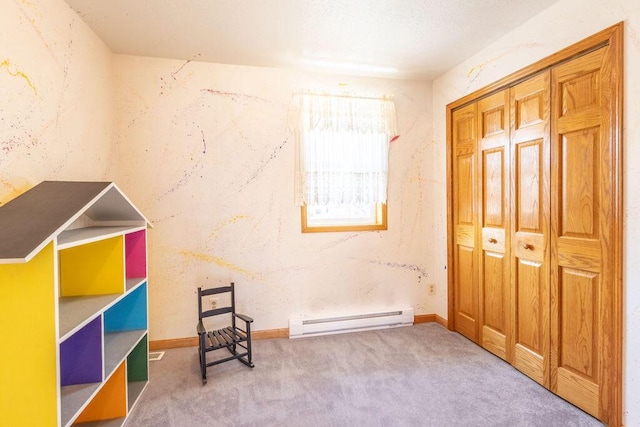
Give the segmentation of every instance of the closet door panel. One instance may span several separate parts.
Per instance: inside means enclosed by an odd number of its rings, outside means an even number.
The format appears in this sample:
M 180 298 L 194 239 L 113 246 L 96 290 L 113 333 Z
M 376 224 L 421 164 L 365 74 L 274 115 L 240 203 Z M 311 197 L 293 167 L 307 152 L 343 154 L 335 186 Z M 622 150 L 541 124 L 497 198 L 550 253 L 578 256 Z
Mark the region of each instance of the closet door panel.
M 548 386 L 550 337 L 549 288 L 549 258 L 550 198 L 549 194 L 550 172 L 549 131 L 549 72 L 544 72 L 511 88 L 510 99 L 512 113 L 511 128 L 512 206 L 511 291 L 515 298 L 511 306 L 514 329 L 512 344 L 514 357 L 512 362 L 515 367 L 541 384 Z
M 482 309 L 484 313 L 483 319 L 482 336 L 482 346 L 503 359 L 507 358 L 507 343 L 506 339 L 507 329 L 506 321 L 508 314 L 508 307 L 505 307 L 504 294 L 506 286 L 504 281 L 508 281 L 508 277 L 504 277 L 503 270 L 508 263 L 503 254 L 487 251 L 483 251 L 483 292 L 485 296 L 483 300 Z
M 477 340 L 477 326 L 476 322 L 477 312 L 477 293 L 474 284 L 474 270 L 476 263 L 474 262 L 475 254 L 473 247 L 459 245 L 456 255 L 458 260 L 456 272 L 457 280 L 456 323 L 456 330 L 466 337 L 475 341 Z
M 561 334 L 563 338 L 559 352 L 562 356 L 562 365 L 574 372 L 589 378 L 595 378 L 597 369 L 597 341 L 594 337 L 594 333 L 597 329 L 597 311 L 598 301 L 599 275 L 569 268 L 563 268 L 561 272 L 560 289 L 562 305 L 560 309 L 559 318 L 567 320 L 562 322 Z
M 454 111 L 452 118 L 453 168 L 453 188 L 454 264 L 453 276 L 455 297 L 454 308 L 454 329 L 473 341 L 478 343 L 478 267 L 476 247 L 477 232 L 476 141 L 477 136 L 476 113 L 476 104 Z
M 545 340 L 548 336 L 543 326 L 543 318 L 546 312 L 545 303 L 545 280 L 543 264 L 539 262 L 527 260 L 519 260 L 514 273 L 515 281 L 518 285 L 515 301 L 515 310 L 518 316 L 515 333 L 516 341 L 513 364 L 518 369 L 539 383 L 544 383 L 545 365 Z
M 599 360 L 598 349 L 599 345 L 598 330 L 598 318 L 600 279 L 598 274 L 585 271 L 561 267 L 557 288 L 559 295 L 559 304 L 557 316 L 557 322 L 561 328 L 557 333 L 560 338 L 557 351 L 556 386 L 555 392 L 593 415 L 598 415 L 598 368 Z
M 560 265 L 572 266 L 582 270 L 587 270 L 600 272 L 601 254 L 600 242 L 596 240 L 586 239 L 581 239 L 569 237 L 564 237 L 558 240 L 557 250 L 558 254 L 557 263 Z
M 610 69 L 607 65 L 609 48 L 605 47 L 556 67 L 552 70 L 552 87 L 554 91 L 554 169 L 553 173 L 554 223 L 553 244 L 558 250 L 552 268 L 552 335 L 551 390 L 597 417 L 606 420 L 606 413 L 600 410 L 609 406 L 601 392 L 610 376 L 606 371 L 606 361 L 611 355 L 607 342 L 611 329 L 611 297 L 614 293 L 613 251 L 610 246 L 611 230 L 614 155 L 610 135 Z
M 511 360 L 508 340 L 510 333 L 510 286 L 509 275 L 510 266 L 508 252 L 509 245 L 505 245 L 505 239 L 509 232 L 509 170 L 508 166 L 509 156 L 509 130 L 510 122 L 508 89 L 478 101 L 478 148 L 480 160 L 480 167 L 478 179 L 480 186 L 479 203 L 481 231 L 480 241 L 479 286 L 480 345 L 503 359 Z

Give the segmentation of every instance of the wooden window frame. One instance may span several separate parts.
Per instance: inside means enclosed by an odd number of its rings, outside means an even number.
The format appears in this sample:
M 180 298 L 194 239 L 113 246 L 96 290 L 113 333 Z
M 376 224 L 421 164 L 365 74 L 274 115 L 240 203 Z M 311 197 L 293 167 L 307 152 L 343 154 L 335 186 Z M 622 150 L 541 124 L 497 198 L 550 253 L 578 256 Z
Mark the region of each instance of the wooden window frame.
M 376 224 L 359 224 L 339 225 L 317 226 L 312 226 L 308 225 L 307 216 L 307 204 L 301 206 L 301 229 L 302 233 L 338 232 L 349 232 L 372 231 L 388 230 L 387 213 L 387 203 L 378 203 L 376 206 Z

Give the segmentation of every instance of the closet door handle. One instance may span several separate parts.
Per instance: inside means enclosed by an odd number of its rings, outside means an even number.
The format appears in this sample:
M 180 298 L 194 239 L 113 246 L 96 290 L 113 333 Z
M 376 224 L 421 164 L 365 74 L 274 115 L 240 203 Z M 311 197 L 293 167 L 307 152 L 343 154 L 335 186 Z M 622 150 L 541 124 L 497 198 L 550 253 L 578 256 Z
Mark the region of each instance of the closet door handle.
M 488 242 L 493 244 L 497 243 L 497 240 L 494 238 L 490 238 L 489 237 Z
M 533 246 L 529 244 L 525 243 L 523 246 L 524 249 L 527 250 L 533 250 Z

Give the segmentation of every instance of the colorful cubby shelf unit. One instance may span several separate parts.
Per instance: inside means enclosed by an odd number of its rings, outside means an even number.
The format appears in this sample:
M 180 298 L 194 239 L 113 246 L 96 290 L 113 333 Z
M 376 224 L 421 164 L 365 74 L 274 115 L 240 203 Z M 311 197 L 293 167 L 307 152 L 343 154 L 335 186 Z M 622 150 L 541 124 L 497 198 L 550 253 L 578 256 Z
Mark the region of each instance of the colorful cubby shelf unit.
M 114 183 L 45 181 L 0 207 L 0 424 L 10 426 L 67 426 L 77 424 L 119 426 L 123 424 L 148 383 L 147 235 L 148 221 Z

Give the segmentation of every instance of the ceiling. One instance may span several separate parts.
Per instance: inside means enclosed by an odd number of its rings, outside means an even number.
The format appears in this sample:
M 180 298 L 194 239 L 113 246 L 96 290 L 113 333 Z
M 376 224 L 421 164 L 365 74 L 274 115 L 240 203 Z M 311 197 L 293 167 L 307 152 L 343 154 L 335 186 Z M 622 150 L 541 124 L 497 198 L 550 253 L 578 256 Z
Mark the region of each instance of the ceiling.
M 285 68 L 394 78 L 432 80 L 557 1 L 553 0 L 108 0 L 65 0 L 115 53 L 241 65 Z

